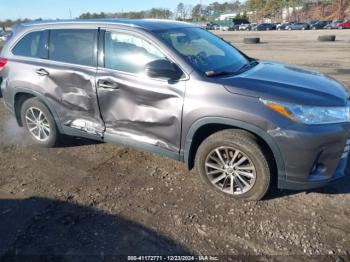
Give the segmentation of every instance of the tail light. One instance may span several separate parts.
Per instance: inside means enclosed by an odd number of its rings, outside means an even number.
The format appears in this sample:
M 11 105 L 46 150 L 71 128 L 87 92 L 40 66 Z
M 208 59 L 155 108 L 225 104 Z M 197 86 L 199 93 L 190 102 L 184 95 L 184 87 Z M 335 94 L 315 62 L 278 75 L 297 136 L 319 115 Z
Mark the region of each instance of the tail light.
M 0 58 L 0 68 L 1 70 L 4 66 L 5 68 L 5 64 L 6 65 L 8 60 L 4 58 Z

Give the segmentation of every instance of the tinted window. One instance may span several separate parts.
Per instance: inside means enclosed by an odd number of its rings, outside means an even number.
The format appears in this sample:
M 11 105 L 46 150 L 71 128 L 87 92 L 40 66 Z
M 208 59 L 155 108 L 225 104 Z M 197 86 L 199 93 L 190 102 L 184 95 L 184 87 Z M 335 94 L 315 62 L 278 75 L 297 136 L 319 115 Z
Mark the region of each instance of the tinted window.
M 96 66 L 96 54 L 97 30 L 83 29 L 84 30 L 70 29 L 60 30 L 51 30 L 50 33 L 49 49 L 50 51 L 49 55 L 49 59 L 52 60 L 74 64 L 84 65 L 89 66 Z
M 136 36 L 128 34 L 115 32 L 106 32 L 105 37 L 105 67 L 116 70 L 121 71 L 132 73 L 138 73 L 143 72 L 145 65 L 150 62 L 156 60 L 160 59 L 164 59 L 165 57 L 160 51 L 148 42 Z
M 32 32 L 23 37 L 17 44 L 12 51 L 13 55 L 24 56 L 29 57 L 42 58 L 46 59 L 48 56 L 47 46 L 48 36 L 48 31 L 39 31 L 35 32 Z

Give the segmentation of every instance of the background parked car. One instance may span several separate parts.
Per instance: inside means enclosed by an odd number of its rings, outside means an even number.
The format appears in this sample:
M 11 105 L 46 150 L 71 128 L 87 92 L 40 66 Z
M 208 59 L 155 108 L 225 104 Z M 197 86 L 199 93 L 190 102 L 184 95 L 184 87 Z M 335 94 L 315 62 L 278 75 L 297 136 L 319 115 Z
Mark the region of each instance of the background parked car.
M 285 28 L 288 30 L 306 30 L 310 29 L 310 25 L 307 23 L 297 22 L 299 23 L 293 23 L 293 24 L 288 26 L 288 27 Z
M 344 22 L 340 23 L 336 26 L 338 26 L 338 29 L 349 29 L 350 27 L 350 19 L 346 20 Z
M 276 25 L 275 25 L 271 23 L 264 23 L 257 25 L 256 30 L 257 31 L 263 31 L 276 30 Z
M 206 26 L 206 30 L 219 30 L 220 26 L 216 24 L 212 23 L 208 23 Z
M 276 27 L 277 29 L 278 30 L 286 30 L 286 27 L 289 26 L 293 24 L 292 22 L 285 22 L 280 24 Z
M 220 30 L 220 26 L 218 24 L 214 24 L 214 30 Z
M 343 22 L 343 20 L 336 20 L 328 24 L 323 28 L 325 29 L 337 29 L 339 24 Z
M 257 26 L 260 24 L 253 23 L 255 24 L 251 24 L 251 31 L 256 31 L 257 30 Z
M 208 30 L 214 30 L 214 26 L 211 24 L 207 24 L 205 29 Z
M 231 31 L 230 28 L 230 26 L 228 25 L 224 26 L 220 26 L 220 30 L 223 31 Z
M 243 24 L 249 24 L 249 21 L 245 19 L 233 19 L 231 20 L 232 24 L 230 26 L 229 30 L 232 31 L 238 31 L 240 26 Z
M 309 22 L 310 27 L 311 29 L 313 25 L 320 21 L 321 20 L 313 20 Z
M 242 24 L 239 26 L 239 30 L 242 31 L 250 31 L 251 29 L 251 24 Z
M 322 20 L 323 21 L 319 21 L 315 23 L 311 26 L 310 25 L 310 29 L 314 30 L 319 29 L 325 29 L 323 28 L 332 22 L 328 21 Z

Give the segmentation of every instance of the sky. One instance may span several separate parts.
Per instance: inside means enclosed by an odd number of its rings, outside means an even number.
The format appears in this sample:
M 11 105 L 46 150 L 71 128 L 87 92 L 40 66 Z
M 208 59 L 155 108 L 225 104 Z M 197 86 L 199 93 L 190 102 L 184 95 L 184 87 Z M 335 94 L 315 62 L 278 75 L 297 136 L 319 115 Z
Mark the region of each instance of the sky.
M 48 19 L 54 19 L 58 18 L 62 19 L 66 19 L 70 18 L 70 11 L 73 18 L 78 17 L 81 13 L 88 12 L 120 12 L 148 10 L 154 7 L 157 8 L 167 8 L 174 11 L 177 5 L 180 1 L 187 5 L 194 5 L 198 3 L 207 4 L 215 1 L 213 0 L 180 0 L 178 1 L 170 0 L 93 0 L 0 0 L 0 20 L 11 19 L 22 19 L 26 18 L 33 19 L 39 18 Z M 221 3 L 225 1 L 217 1 Z

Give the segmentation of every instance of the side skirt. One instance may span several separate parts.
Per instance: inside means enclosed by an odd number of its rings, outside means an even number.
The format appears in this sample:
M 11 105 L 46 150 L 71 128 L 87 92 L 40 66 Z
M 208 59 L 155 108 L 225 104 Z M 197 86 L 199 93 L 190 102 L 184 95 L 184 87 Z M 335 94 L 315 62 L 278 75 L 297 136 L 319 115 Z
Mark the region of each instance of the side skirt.
M 104 136 L 104 142 L 114 144 L 131 148 L 136 149 L 142 151 L 146 151 L 152 153 L 158 154 L 158 155 L 166 157 L 180 161 L 180 157 L 179 153 L 170 151 L 166 149 L 161 148 L 157 146 L 138 141 L 125 137 L 113 134 L 105 133 Z

